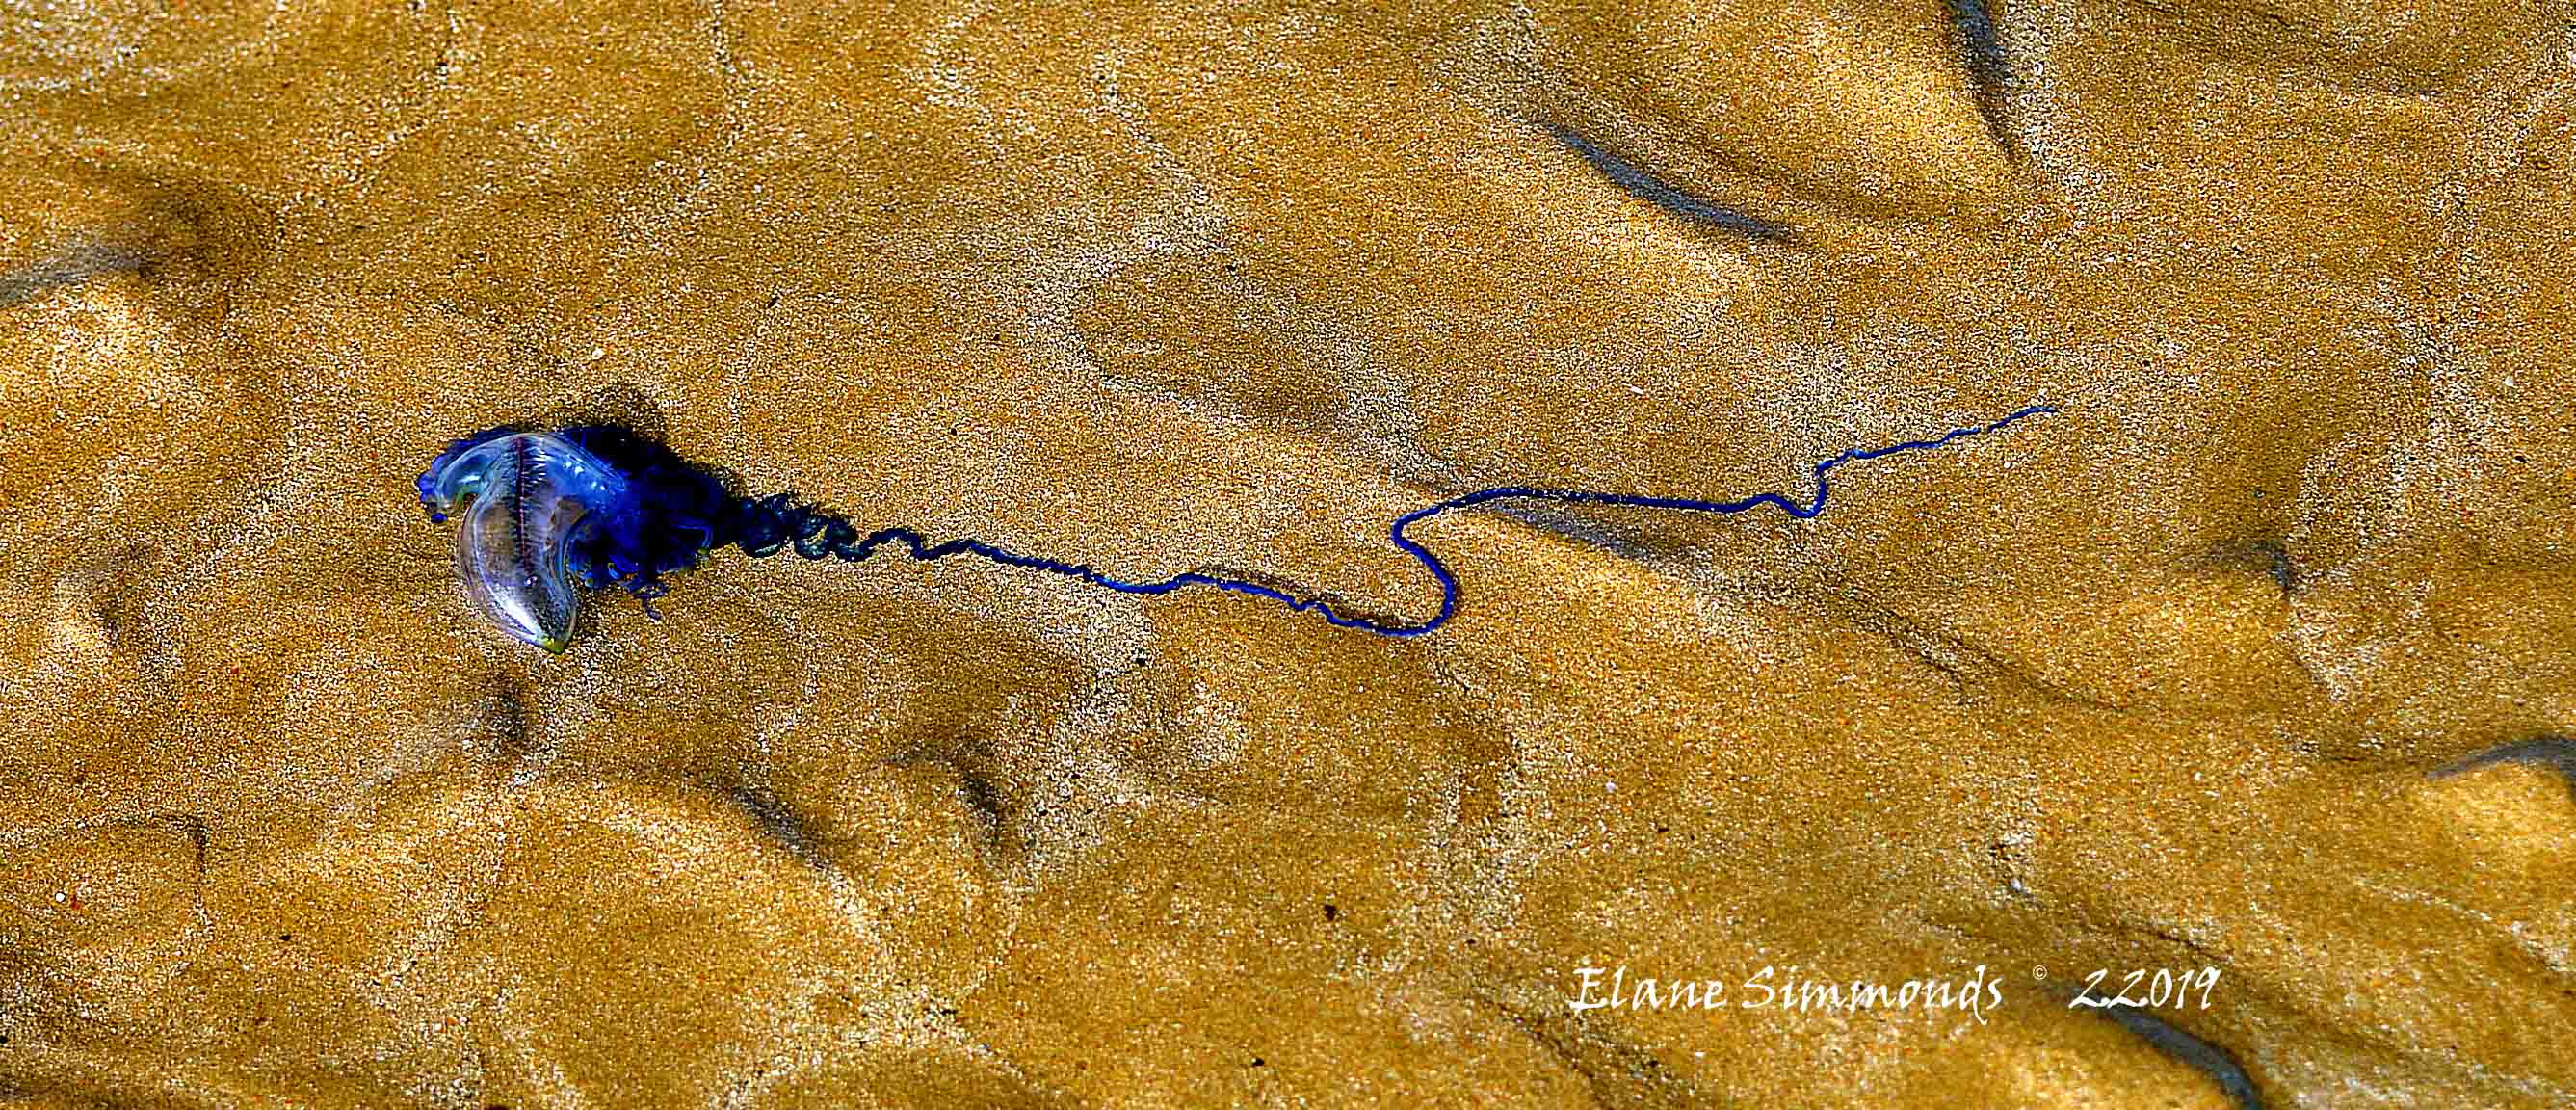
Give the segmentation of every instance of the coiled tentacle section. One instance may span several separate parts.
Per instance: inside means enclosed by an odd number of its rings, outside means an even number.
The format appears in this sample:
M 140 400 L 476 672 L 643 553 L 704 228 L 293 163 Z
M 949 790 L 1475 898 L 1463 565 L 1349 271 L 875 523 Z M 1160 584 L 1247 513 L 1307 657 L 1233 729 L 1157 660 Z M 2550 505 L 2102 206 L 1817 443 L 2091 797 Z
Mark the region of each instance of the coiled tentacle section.
M 1200 585 L 1269 599 L 1343 627 L 1391 636 L 1418 636 L 1437 630 L 1455 616 L 1461 593 L 1457 579 L 1437 555 L 1407 535 L 1409 527 L 1443 514 L 1511 500 L 1733 514 L 1769 505 L 1796 519 L 1810 519 L 1825 511 L 1832 470 L 1849 463 L 1938 448 L 2058 410 L 2035 404 L 1990 423 L 1958 428 L 1930 438 L 1841 453 L 1812 465 L 1813 491 L 1804 499 L 1769 492 L 1723 501 L 1526 486 L 1494 487 L 1451 498 L 1402 515 L 1388 529 L 1391 542 L 1422 565 L 1442 591 L 1435 615 L 1416 623 L 1340 613 L 1329 602 L 1245 580 L 1196 571 L 1150 580 L 1121 579 L 1087 565 L 1025 555 L 968 537 L 934 543 L 914 529 L 893 527 L 864 532 L 847 518 L 782 494 L 753 500 L 667 448 L 610 425 L 588 425 L 551 432 L 496 428 L 450 445 L 418 479 L 421 498 L 435 520 L 464 512 L 457 547 L 459 566 L 478 609 L 509 634 L 550 651 L 564 651 L 579 619 L 579 588 L 622 587 L 647 603 L 665 591 L 662 576 L 697 565 L 705 554 L 731 545 L 758 559 L 790 548 L 805 558 L 862 561 L 892 543 L 917 562 L 970 554 L 995 563 L 1053 574 L 1127 594 L 1160 595 Z

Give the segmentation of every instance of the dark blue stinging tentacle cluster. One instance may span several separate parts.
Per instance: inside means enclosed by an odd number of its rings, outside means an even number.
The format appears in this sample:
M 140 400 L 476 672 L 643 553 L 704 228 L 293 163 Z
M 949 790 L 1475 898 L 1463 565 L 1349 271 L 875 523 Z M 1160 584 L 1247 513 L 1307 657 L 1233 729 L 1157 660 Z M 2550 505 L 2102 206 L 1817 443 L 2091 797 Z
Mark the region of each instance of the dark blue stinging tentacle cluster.
M 1730 515 L 1769 505 L 1801 521 L 1822 514 L 1831 492 L 1830 473 L 1845 464 L 1940 448 L 1966 438 L 1995 433 L 2032 416 L 2056 412 L 2052 405 L 2032 405 L 1988 424 L 1958 428 L 1932 438 L 1844 452 L 1813 465 L 1814 493 L 1804 501 L 1768 492 L 1728 501 L 1522 486 L 1494 487 L 1444 500 L 1400 516 L 1388 529 L 1391 542 L 1418 562 L 1441 587 L 1439 610 L 1428 619 L 1413 624 L 1345 614 L 1318 597 L 1303 597 L 1259 583 L 1195 570 L 1156 580 L 1119 579 L 1090 565 L 1016 553 L 974 538 L 958 538 L 936 543 L 911 528 L 891 527 L 864 533 L 846 517 L 782 494 L 756 499 L 741 496 L 719 478 L 654 443 L 608 425 L 570 428 L 555 434 L 612 478 L 587 482 L 589 515 L 567 533 L 566 566 L 593 588 L 617 585 L 648 601 L 664 592 L 661 576 L 696 565 L 705 552 L 733 546 L 758 559 L 790 548 L 805 558 L 863 561 L 891 543 L 917 562 L 968 554 L 1007 566 L 1045 572 L 1126 594 L 1160 595 L 1202 585 L 1277 601 L 1298 612 L 1314 612 L 1333 625 L 1394 637 L 1421 636 L 1443 627 L 1457 612 L 1462 589 L 1454 575 L 1438 556 L 1406 533 L 1411 526 L 1441 515 L 1510 500 L 1612 506 Z M 473 455 L 472 448 L 521 431 L 496 429 L 452 445 L 421 479 L 422 496 L 435 515 L 454 506 L 436 496 L 447 468 Z M 569 468 L 576 478 L 592 471 L 584 461 Z M 538 642 L 559 649 L 560 637 Z

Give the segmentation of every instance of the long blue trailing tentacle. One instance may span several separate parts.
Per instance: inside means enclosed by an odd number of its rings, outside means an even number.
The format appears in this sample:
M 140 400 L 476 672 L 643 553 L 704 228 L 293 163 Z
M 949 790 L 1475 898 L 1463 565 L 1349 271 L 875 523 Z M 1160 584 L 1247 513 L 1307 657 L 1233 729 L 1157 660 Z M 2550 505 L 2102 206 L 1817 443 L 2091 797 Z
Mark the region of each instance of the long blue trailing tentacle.
M 1996 433 L 2030 417 L 2059 411 L 2045 404 L 2026 407 L 1988 424 L 1953 429 L 1936 437 L 1843 452 L 1812 466 L 1813 493 L 1803 501 L 1772 491 L 1724 501 L 1525 486 L 1492 487 L 1444 500 L 1400 516 L 1388 529 L 1391 542 L 1418 562 L 1440 586 L 1438 612 L 1415 624 L 1340 613 L 1322 598 L 1299 596 L 1259 583 L 1192 570 L 1155 581 L 1118 578 L 1089 565 L 1018 553 L 969 537 L 935 543 L 911 528 L 889 527 L 862 534 L 846 517 L 779 495 L 760 500 L 737 499 L 732 519 L 709 531 L 707 548 L 731 543 L 757 558 L 789 548 L 810 559 L 864 560 L 893 543 L 913 560 L 927 562 L 968 554 L 1004 565 L 1058 575 L 1126 594 L 1161 595 L 1200 585 L 1273 600 L 1299 612 L 1314 612 L 1333 625 L 1393 637 L 1417 637 L 1439 630 L 1455 616 L 1462 593 L 1457 577 L 1435 553 L 1407 534 L 1412 526 L 1448 513 L 1508 501 L 1617 506 L 1730 515 L 1769 505 L 1797 519 L 1812 519 L 1823 512 L 1831 492 L 1830 473 L 1845 464 L 1944 447 L 1959 440 Z

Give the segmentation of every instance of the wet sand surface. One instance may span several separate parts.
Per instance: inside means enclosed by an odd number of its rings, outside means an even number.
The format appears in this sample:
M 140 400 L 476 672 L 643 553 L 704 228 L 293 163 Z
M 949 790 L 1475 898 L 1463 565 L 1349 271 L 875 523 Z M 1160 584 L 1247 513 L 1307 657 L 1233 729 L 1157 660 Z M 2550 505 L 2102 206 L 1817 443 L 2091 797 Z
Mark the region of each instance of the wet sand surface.
M 71 1106 L 2567 1106 L 2576 1094 L 2576 135 L 2568 5 L 2165 2 L 2071 7 L 1569 0 L 1425 6 L 170 4 L 0 3 L 0 1102 Z M 855 515 L 1153 578 L 1205 566 L 1420 620 L 1437 593 L 1384 532 L 1406 510 L 1514 482 L 1713 498 L 1798 488 L 1816 459 L 1987 420 L 2039 401 L 2062 412 L 1943 452 L 1849 467 L 1818 520 L 1572 508 L 1452 515 L 1417 529 L 1465 583 L 1458 619 L 1432 637 L 1392 641 L 1214 590 L 1140 600 L 982 564 L 712 559 L 645 615 L 609 596 L 561 657 L 504 639 L 469 610 L 412 479 L 448 440 L 504 423 L 627 422 L 763 491 L 791 489 Z M 1988 981 L 1996 1006 L 1737 1007 L 1766 966 L 1773 981 Z M 2221 973 L 2190 1005 L 2106 1015 L 2064 1001 L 2096 969 Z M 1604 1006 L 1584 970 L 1728 984 L 1728 1007 Z

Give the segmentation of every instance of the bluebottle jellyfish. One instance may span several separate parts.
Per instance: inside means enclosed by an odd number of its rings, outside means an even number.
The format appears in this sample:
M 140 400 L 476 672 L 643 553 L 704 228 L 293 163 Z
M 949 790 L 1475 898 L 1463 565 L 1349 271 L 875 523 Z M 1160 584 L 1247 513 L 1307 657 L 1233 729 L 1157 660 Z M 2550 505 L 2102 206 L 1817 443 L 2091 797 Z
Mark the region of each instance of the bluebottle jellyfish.
M 1161 579 L 1130 580 L 1082 564 L 1023 554 L 968 537 L 935 542 L 908 527 L 887 527 L 863 533 L 850 519 L 782 493 L 756 499 L 739 493 L 714 473 L 620 427 L 595 423 L 548 431 L 498 427 L 452 443 L 418 477 L 419 497 L 435 522 L 461 516 L 455 547 L 458 568 L 476 609 L 511 636 L 554 653 L 565 651 L 578 629 L 584 592 L 622 588 L 646 606 L 666 591 L 665 576 L 696 566 L 710 553 L 732 546 L 757 559 L 791 549 L 807 559 L 865 560 L 889 543 L 925 563 L 964 554 L 1128 594 L 1159 595 L 1198 586 L 1261 597 L 1345 628 L 1392 637 L 1416 637 L 1439 630 L 1456 615 L 1461 584 L 1437 555 L 1406 534 L 1411 526 L 1443 514 L 1509 501 L 1632 507 L 1730 515 L 1769 505 L 1796 519 L 1813 519 L 1827 507 L 1831 471 L 1845 464 L 1943 447 L 1963 439 L 1990 434 L 2057 408 L 2034 404 L 1990 423 L 1957 428 L 1929 438 L 1844 452 L 1812 465 L 1813 492 L 1804 501 L 1770 491 L 1727 501 L 1529 486 L 1491 487 L 1440 501 L 1400 516 L 1389 527 L 1390 542 L 1420 564 L 1441 589 L 1437 612 L 1418 623 L 1345 614 L 1324 600 L 1237 578 L 1193 570 Z

